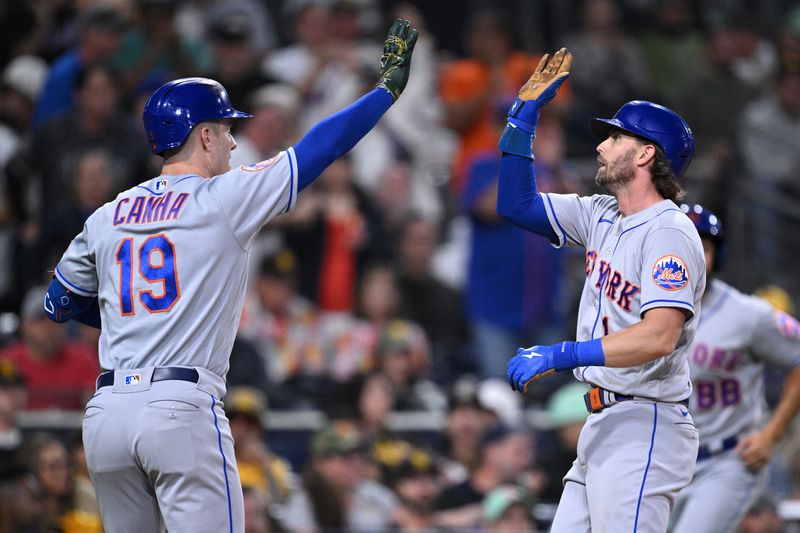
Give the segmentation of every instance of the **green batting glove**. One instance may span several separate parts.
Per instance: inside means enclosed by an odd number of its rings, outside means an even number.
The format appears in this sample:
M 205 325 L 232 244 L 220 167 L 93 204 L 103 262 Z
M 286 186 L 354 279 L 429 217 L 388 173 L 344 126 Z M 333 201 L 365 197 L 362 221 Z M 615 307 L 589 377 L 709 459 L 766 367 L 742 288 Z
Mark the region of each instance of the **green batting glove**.
M 404 89 L 408 81 L 412 52 L 418 37 L 417 29 L 411 29 L 409 20 L 396 19 L 390 28 L 384 44 L 384 50 L 381 60 L 381 74 L 376 86 L 387 90 L 396 101 Z

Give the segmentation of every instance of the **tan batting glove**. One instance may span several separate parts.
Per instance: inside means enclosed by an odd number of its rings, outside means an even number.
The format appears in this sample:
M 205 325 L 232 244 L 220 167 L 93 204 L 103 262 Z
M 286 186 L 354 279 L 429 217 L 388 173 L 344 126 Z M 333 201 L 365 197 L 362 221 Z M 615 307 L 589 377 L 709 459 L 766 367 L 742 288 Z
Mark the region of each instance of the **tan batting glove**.
M 570 74 L 573 58 L 572 54 L 565 48 L 561 48 L 552 57 L 548 54 L 544 54 L 532 75 L 518 93 L 521 100 L 538 102 L 540 106 L 545 104 L 554 97 L 560 86 Z

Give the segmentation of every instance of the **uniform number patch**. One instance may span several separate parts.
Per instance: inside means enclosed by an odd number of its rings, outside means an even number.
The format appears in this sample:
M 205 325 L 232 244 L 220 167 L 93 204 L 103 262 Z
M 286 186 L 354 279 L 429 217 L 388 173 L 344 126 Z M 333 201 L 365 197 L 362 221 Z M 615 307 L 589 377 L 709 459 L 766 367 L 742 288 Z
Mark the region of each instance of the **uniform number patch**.
M 677 256 L 671 255 L 666 255 L 657 260 L 653 266 L 652 277 L 655 284 L 661 289 L 672 291 L 681 289 L 686 286 L 689 280 L 688 270 L 683 260 Z

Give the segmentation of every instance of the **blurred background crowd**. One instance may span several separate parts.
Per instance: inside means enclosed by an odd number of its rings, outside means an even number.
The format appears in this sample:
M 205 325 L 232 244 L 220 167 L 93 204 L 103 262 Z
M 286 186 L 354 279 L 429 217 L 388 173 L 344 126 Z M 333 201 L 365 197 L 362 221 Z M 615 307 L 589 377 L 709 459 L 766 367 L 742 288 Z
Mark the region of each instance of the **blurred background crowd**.
M 231 421 L 245 497 L 248 531 L 545 531 L 586 416 L 580 387 L 569 374 L 547 377 L 524 398 L 511 392 L 504 380 L 506 362 L 518 347 L 574 338 L 576 307 L 584 275 L 583 252 L 555 251 L 544 241 L 500 220 L 495 213 L 499 151 L 495 148 L 510 104 L 544 52 L 567 46 L 575 56 L 572 76 L 542 116 L 535 144 L 538 185 L 544 191 L 594 194 L 595 141 L 588 126 L 592 116 L 611 116 L 626 100 L 647 99 L 668 105 L 685 117 L 697 138 L 697 154 L 684 180 L 689 199 L 721 214 L 732 253 L 722 277 L 748 292 L 756 291 L 789 313 L 800 294 L 796 263 L 800 249 L 800 9 L 790 0 L 413 0 L 0 0 L 0 532 L 101 531 L 79 437 L 81 410 L 98 374 L 97 331 L 76 324 L 54 325 L 43 316 L 41 298 L 54 266 L 89 214 L 123 190 L 158 174 L 160 160 L 149 152 L 140 116 L 147 97 L 161 84 L 176 77 L 209 76 L 225 85 L 236 107 L 255 116 L 238 124 L 232 167 L 261 161 L 294 144 L 312 125 L 369 90 L 376 80 L 384 33 L 393 17 L 407 17 L 420 32 L 408 89 L 375 129 L 300 196 L 296 210 L 264 228 L 252 255 L 251 283 L 231 361 L 225 405 Z M 793 500 L 800 500 L 800 429 L 787 439 L 771 464 L 770 488 L 745 517 L 740 532 L 792 531 Z M 766 373 L 770 402 L 780 393 L 782 375 Z

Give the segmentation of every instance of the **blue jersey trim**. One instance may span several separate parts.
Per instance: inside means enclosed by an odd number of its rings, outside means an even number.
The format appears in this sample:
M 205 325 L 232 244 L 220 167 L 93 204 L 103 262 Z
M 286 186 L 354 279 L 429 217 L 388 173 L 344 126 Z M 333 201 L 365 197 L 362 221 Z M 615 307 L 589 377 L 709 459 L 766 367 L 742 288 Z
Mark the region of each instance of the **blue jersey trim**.
M 147 191 L 153 195 L 160 196 L 161 196 L 165 193 L 163 192 L 157 192 L 145 186 L 139 185 L 137 185 L 137 188 L 141 188 Z
M 599 220 L 598 219 L 598 223 L 607 222 L 605 223 L 613 224 L 613 221 L 612 221 L 601 216 Z
M 294 193 L 294 185 L 295 177 L 294 166 L 292 162 L 292 154 L 287 151 L 288 160 L 290 169 L 290 190 L 289 199 L 285 208 L 284 213 L 286 213 L 291 209 Z
M 644 489 L 652 457 L 657 425 L 657 404 L 653 402 L 654 411 L 653 428 L 651 436 L 651 440 L 647 462 L 642 481 L 638 498 L 634 524 L 633 532 L 636 533 L 638 526 L 638 522 L 640 511 L 641 503 L 643 496 Z
M 679 303 L 687 306 L 693 311 L 694 309 L 692 304 L 684 301 L 668 299 L 655 299 L 657 300 L 652 300 L 644 303 L 640 305 L 640 311 L 645 307 L 650 304 L 663 302 L 670 303 Z
M 176 181 L 173 185 L 173 186 L 178 184 L 185 180 L 193 178 L 199 178 L 203 179 L 199 176 L 193 175 L 188 175 L 190 176 L 186 176 Z
M 222 456 L 222 463 L 226 487 L 229 522 L 229 527 L 230 533 L 233 533 L 233 525 L 232 504 L 229 481 L 227 471 L 227 462 L 225 454 L 223 450 L 221 432 L 218 425 L 218 421 L 215 409 L 216 399 L 213 395 L 209 394 L 212 399 L 211 409 L 214 419 L 214 423 L 218 437 L 218 444 L 221 456 Z
M 565 246 L 569 240 L 576 244 L 580 244 L 576 239 L 567 234 L 563 227 L 558 219 L 557 215 L 549 195 L 547 194 L 542 194 L 547 200 L 550 207 L 550 211 L 557 226 L 563 236 Z
M 95 292 L 84 289 L 70 282 L 62 273 L 57 264 L 55 271 L 59 280 L 67 285 L 72 289 L 82 295 L 88 296 L 92 296 L 96 294 Z

